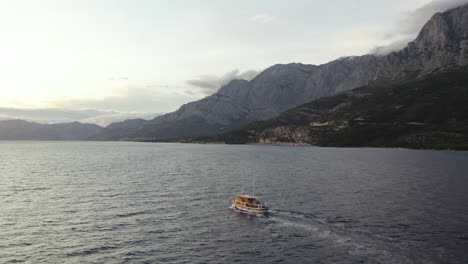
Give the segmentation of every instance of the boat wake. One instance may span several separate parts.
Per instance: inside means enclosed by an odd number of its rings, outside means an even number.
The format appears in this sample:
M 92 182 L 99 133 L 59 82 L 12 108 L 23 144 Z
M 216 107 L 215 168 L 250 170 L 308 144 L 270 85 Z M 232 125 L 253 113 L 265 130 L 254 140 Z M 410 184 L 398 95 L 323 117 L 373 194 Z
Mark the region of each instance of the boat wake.
M 293 232 L 296 231 L 303 236 L 310 236 L 317 240 L 329 242 L 327 244 L 339 247 L 351 255 L 363 257 L 375 262 L 385 264 L 404 264 L 427 263 L 435 263 L 424 256 L 415 256 L 406 248 L 395 247 L 394 245 L 389 245 L 386 241 L 367 235 L 354 232 L 345 228 L 345 227 L 329 223 L 324 219 L 317 218 L 311 215 L 302 214 L 297 212 L 282 211 L 276 210 L 271 210 L 269 220 L 283 228 L 292 229 Z

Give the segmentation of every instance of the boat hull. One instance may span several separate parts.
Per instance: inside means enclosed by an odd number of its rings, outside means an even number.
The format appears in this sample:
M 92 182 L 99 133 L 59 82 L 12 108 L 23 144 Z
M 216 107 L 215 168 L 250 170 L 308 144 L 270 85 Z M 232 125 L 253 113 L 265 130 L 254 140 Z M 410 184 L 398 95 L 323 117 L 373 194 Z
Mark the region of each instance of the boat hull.
M 254 214 L 265 214 L 269 211 L 268 210 L 267 208 L 261 209 L 255 209 L 245 208 L 238 206 L 234 204 L 229 208 L 232 208 L 234 210 L 245 213 Z

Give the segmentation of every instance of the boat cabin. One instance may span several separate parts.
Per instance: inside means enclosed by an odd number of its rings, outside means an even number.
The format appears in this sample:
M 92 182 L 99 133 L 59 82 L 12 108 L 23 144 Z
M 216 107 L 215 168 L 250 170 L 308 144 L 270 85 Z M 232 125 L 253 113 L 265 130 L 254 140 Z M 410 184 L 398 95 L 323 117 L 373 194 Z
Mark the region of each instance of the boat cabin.
M 266 210 L 267 208 L 266 206 L 257 200 L 257 197 L 244 194 L 240 194 L 239 196 L 238 194 L 234 200 L 234 205 L 240 207 L 240 208 L 258 210 Z

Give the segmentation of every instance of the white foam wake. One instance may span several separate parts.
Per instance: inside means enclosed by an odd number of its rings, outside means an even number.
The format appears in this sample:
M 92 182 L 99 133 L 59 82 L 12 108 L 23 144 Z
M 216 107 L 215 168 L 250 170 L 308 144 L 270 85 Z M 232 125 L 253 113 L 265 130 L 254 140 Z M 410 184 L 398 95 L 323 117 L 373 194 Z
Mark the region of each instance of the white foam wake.
M 399 248 L 393 248 L 384 241 L 380 241 L 373 237 L 365 236 L 362 234 L 354 234 L 350 231 L 345 229 L 339 229 L 335 226 L 326 223 L 325 219 L 318 219 L 312 218 L 300 213 L 294 212 L 276 211 L 272 211 L 269 219 L 286 228 L 300 229 L 301 234 L 306 234 L 320 240 L 326 240 L 333 244 L 346 250 L 348 254 L 358 256 L 364 257 L 382 264 L 403 264 L 426 263 L 435 263 L 429 260 L 419 258 L 415 259 L 411 258 L 411 252 L 406 252 Z

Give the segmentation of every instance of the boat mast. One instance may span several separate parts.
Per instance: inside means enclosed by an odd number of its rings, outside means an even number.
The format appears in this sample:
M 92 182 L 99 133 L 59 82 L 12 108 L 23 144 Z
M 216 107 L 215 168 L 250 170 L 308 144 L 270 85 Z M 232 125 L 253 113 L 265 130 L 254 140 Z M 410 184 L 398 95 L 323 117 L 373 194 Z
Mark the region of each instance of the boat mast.
M 255 196 L 255 177 L 252 177 L 253 181 L 253 189 L 252 196 Z
M 243 172 L 242 185 L 242 189 L 241 194 L 244 194 L 244 185 L 245 175 L 245 171 Z

